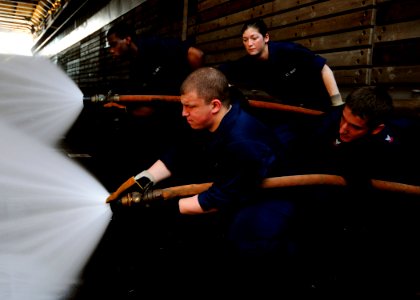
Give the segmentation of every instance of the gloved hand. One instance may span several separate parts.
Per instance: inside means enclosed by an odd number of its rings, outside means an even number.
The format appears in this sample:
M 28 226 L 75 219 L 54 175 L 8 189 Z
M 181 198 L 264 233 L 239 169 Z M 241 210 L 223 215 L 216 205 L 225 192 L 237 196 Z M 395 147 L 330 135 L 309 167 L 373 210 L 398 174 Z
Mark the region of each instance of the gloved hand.
M 113 213 L 113 218 L 118 217 L 125 218 L 134 214 L 137 215 L 140 209 L 142 210 L 149 207 L 148 203 L 143 201 L 143 194 L 139 192 L 129 192 L 129 193 L 121 195 L 121 197 L 109 203 L 111 210 Z
M 344 100 L 343 102 L 342 97 L 340 93 L 330 96 L 330 101 L 331 99 L 332 106 L 339 106 L 343 104 L 344 104 Z
M 343 176 L 345 180 L 347 185 L 347 189 L 349 192 L 359 196 L 360 195 L 365 195 L 373 190 L 372 181 L 369 177 L 365 176 L 365 174 L 346 173 Z
M 118 214 L 126 210 L 125 209 L 125 208 L 121 201 L 117 200 L 109 202 L 110 208 L 113 214 L 116 215 L 118 212 Z
M 135 186 L 136 183 L 137 185 L 137 189 L 142 195 L 146 192 L 153 186 L 155 182 L 154 178 L 152 174 L 146 170 L 145 170 L 133 177 L 131 177 L 126 181 L 114 192 L 106 199 L 106 203 L 113 201 L 119 197 L 122 193 L 131 187 Z

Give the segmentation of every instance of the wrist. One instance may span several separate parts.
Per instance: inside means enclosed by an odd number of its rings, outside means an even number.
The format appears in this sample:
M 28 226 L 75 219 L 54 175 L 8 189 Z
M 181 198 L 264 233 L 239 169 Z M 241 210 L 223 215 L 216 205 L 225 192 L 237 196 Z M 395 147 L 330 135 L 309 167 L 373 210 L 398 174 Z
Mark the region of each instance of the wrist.
M 150 182 L 152 182 L 153 186 L 156 182 L 156 181 L 154 177 L 148 170 L 145 170 L 141 172 L 134 177 L 135 180 L 137 181 L 144 177 L 150 180 Z

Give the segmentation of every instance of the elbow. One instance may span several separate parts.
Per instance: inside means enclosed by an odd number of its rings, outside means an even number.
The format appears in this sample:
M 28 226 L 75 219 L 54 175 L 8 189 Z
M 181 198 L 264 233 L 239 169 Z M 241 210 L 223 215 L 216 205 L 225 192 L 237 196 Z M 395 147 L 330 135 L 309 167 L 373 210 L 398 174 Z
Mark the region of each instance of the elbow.
M 188 50 L 188 62 L 192 70 L 195 70 L 203 66 L 204 66 L 204 53 L 203 51 L 199 49 L 194 47 L 190 47 Z

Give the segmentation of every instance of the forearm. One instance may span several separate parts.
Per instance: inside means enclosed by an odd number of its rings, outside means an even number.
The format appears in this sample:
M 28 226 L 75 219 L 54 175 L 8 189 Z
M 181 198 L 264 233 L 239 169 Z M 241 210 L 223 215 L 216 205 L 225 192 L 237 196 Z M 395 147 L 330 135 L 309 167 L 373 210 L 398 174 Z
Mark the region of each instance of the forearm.
M 189 197 L 180 199 L 178 203 L 179 207 L 179 210 L 181 214 L 187 214 L 191 215 L 207 213 L 214 212 L 216 211 L 216 209 L 212 209 L 210 210 L 204 211 L 200 205 L 198 199 L 198 195 L 196 195 Z
M 204 211 L 200 205 L 198 199 L 198 194 L 190 197 L 185 198 L 181 198 L 178 202 L 178 206 L 180 214 L 187 214 L 191 215 L 207 213 L 211 212 L 216 211 L 215 209 Z M 146 170 L 154 177 L 155 183 L 165 179 L 171 176 L 171 172 L 161 160 L 157 160 L 151 167 Z
M 339 93 L 339 91 L 334 75 L 332 71 L 328 65 L 324 65 L 323 69 L 321 71 L 323 81 L 326 89 L 329 95 L 331 96 L 335 95 Z
M 164 163 L 160 160 L 157 160 L 152 166 L 147 169 L 147 173 L 148 172 L 153 176 L 154 182 L 155 183 L 156 183 L 170 177 L 171 175 L 171 173 Z
M 337 106 L 343 104 L 343 103 L 336 81 L 334 75 L 332 71 L 328 65 L 324 65 L 324 66 L 321 72 L 322 74 L 322 78 L 326 89 L 331 99 L 332 103 L 333 106 Z

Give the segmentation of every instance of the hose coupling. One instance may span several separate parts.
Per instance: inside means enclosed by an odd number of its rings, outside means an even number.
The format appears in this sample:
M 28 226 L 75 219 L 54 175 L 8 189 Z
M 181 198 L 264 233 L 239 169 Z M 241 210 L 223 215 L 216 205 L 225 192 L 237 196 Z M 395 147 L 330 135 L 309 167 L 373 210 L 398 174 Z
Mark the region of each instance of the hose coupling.
M 144 194 L 137 192 L 128 193 L 128 194 L 122 197 L 120 201 L 123 206 L 130 206 L 135 205 L 141 203 L 146 203 L 151 202 L 157 200 L 164 200 L 162 190 L 150 190 L 152 191 L 148 191 Z

